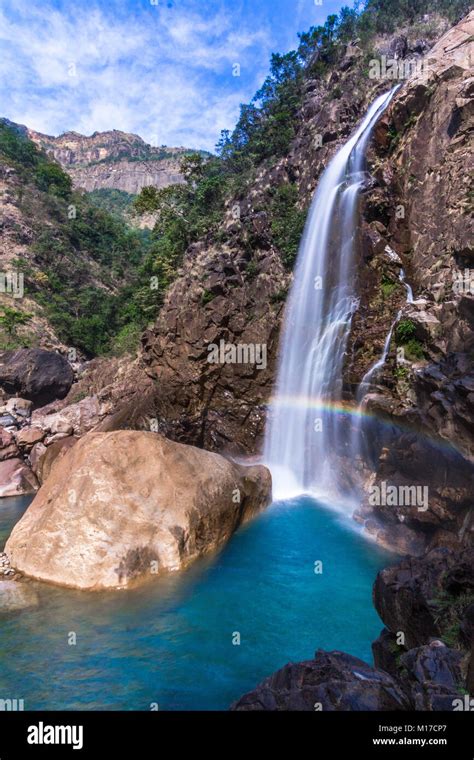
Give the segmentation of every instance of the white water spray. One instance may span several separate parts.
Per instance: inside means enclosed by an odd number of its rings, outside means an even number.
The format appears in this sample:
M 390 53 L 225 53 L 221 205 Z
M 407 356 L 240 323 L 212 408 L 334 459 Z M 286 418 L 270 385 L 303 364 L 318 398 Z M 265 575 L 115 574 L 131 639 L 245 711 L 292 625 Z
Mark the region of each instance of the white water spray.
M 286 308 L 280 348 L 276 393 L 271 405 L 265 440 L 264 459 L 272 471 L 274 496 L 279 498 L 303 492 L 333 492 L 337 490 L 336 478 L 331 463 L 331 453 L 342 444 L 339 420 L 331 411 L 342 399 L 343 362 L 353 314 L 358 304 L 355 289 L 355 245 L 358 226 L 357 213 L 358 195 L 366 180 L 365 167 L 366 149 L 373 127 L 393 96 L 393 90 L 378 97 L 355 132 L 333 157 L 320 179 L 313 199 L 298 255 L 292 287 Z

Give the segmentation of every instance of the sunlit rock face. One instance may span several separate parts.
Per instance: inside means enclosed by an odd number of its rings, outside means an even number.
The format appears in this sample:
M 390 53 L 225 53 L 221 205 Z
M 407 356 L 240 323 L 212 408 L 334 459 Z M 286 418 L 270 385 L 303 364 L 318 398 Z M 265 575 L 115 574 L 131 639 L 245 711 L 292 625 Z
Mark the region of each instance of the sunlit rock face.
M 53 464 L 49 476 L 25 514 L 13 530 L 5 549 L 11 565 L 30 577 L 76 588 L 93 589 L 124 587 L 135 581 L 166 572 L 179 570 L 198 557 L 214 550 L 225 542 L 238 526 L 267 505 L 271 494 L 271 477 L 264 466 L 246 467 L 238 465 L 216 454 L 172 442 L 157 434 L 133 431 L 118 431 L 109 433 L 88 433 Z
M 114 188 L 136 195 L 144 186 L 153 185 L 157 187 L 163 187 L 184 181 L 179 169 L 180 160 L 187 149 L 163 146 L 154 148 L 137 135 L 115 130 L 95 133 L 87 136 L 74 132 L 67 132 L 57 137 L 48 136 L 28 129 L 28 136 L 54 157 L 70 175 L 75 186 L 89 191 L 105 188 Z

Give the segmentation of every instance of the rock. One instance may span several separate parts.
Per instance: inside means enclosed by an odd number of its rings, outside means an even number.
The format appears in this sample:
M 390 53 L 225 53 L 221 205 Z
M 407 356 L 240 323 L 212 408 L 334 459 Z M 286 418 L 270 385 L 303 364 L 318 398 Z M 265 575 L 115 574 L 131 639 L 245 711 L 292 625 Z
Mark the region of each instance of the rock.
M 24 428 L 20 430 L 16 437 L 17 444 L 21 447 L 30 448 L 37 443 L 43 440 L 45 436 L 45 432 L 39 428 L 33 427 L 28 428 Z
M 0 461 L 12 458 L 17 457 L 19 453 L 13 434 L 4 428 L 0 426 Z
M 41 442 L 34 445 L 29 455 L 30 463 L 33 473 L 38 477 L 38 469 L 39 463 L 41 459 L 46 452 L 48 448 Z M 39 479 L 41 483 L 40 478 Z
M 73 372 L 67 360 L 57 353 L 35 348 L 27 349 L 22 349 L 6 351 L 0 354 L 0 386 L 9 394 L 20 394 L 21 397 L 31 401 L 37 406 L 41 406 L 57 398 L 63 398 L 68 393 L 73 381 Z
M 464 611 L 462 620 L 460 628 L 460 632 L 466 646 L 469 646 L 474 643 L 474 602 L 468 605 Z
M 400 658 L 400 664 L 402 669 L 404 686 L 410 697 L 416 710 L 453 710 L 453 700 L 460 697 L 460 688 L 464 688 L 464 683 L 461 671 L 462 653 L 447 647 L 439 641 L 434 641 L 427 645 L 412 649 Z
M 0 497 L 15 496 L 23 494 L 32 493 L 38 488 L 38 482 L 35 476 L 29 467 L 20 458 L 12 458 L 4 461 L 0 462 Z
M 16 419 L 16 418 L 9 414 L 5 414 L 0 417 L 0 426 L 7 427 L 18 427 L 18 423 Z
M 54 434 L 61 432 L 71 434 L 83 435 L 90 430 L 99 424 L 101 420 L 101 409 L 98 398 L 94 395 L 80 400 L 79 402 L 73 403 L 57 411 L 55 405 L 37 410 L 32 414 L 32 422 Z
M 38 598 L 34 590 L 28 585 L 16 581 L 6 580 L 0 580 L 0 615 L 7 613 L 14 612 L 29 607 L 34 606 L 38 604 Z
M 372 644 L 372 649 L 375 667 L 384 671 L 396 678 L 399 676 L 399 661 L 401 656 L 405 651 L 404 647 L 397 645 L 397 636 L 386 629 L 383 629 L 378 638 Z
M 389 48 L 389 55 L 396 59 L 403 59 L 406 55 L 408 51 L 408 47 L 407 40 L 406 36 L 400 35 L 392 39 Z
M 28 417 L 31 413 L 32 401 L 23 398 L 13 397 L 8 400 L 6 404 L 6 410 L 11 413 L 17 415 L 21 417 Z
M 64 439 L 70 437 L 70 434 L 67 432 L 59 432 L 45 438 L 45 444 L 47 447 L 54 443 Z
M 339 651 L 327 652 L 318 649 L 313 660 L 288 664 L 258 685 L 253 691 L 248 693 L 231 706 L 231 710 L 244 711 L 269 710 L 274 711 L 314 711 L 319 708 L 324 711 L 409 710 L 409 701 L 393 678 L 385 672 L 376 670 L 357 658 Z
M 124 430 L 110 433 L 89 433 L 77 442 L 52 469 L 45 483 L 9 538 L 5 550 L 12 566 L 28 576 L 63 585 L 85 589 L 124 587 L 146 575 L 178 570 L 200 556 L 214 550 L 230 537 L 240 524 L 262 509 L 269 502 L 271 487 L 270 474 L 264 466 L 246 467 L 231 462 L 216 454 L 172 442 L 157 434 Z
M 59 433 L 70 435 L 74 432 L 74 427 L 65 419 L 60 417 L 52 421 L 50 425 L 50 431 L 53 435 Z
M 33 458 L 31 462 L 33 470 L 40 483 L 42 483 L 48 478 L 54 463 L 61 460 L 69 450 L 77 441 L 76 437 L 66 436 L 59 439 L 47 446 L 42 444 L 36 444 L 39 446 L 43 446 L 43 450 L 38 450 L 35 454 L 33 465 Z
M 450 630 L 453 624 L 460 625 L 460 618 L 450 618 L 449 609 L 451 604 L 457 615 L 463 615 L 463 606 L 458 603 L 465 599 L 464 608 L 466 609 L 474 592 L 474 548 L 455 551 L 445 547 L 431 550 L 424 558 L 407 558 L 397 565 L 384 569 L 378 573 L 374 586 L 373 594 L 375 607 L 387 628 L 393 633 L 404 632 L 407 649 L 424 645 L 433 637 L 443 638 L 444 633 Z

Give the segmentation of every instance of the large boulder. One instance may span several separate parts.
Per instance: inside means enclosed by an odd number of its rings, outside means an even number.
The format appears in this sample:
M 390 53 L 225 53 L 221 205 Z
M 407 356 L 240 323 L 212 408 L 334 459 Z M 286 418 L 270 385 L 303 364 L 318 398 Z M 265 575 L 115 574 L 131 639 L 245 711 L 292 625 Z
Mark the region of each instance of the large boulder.
M 312 711 L 319 710 L 328 711 L 407 710 L 410 706 L 408 700 L 400 687 L 389 674 L 376 670 L 357 658 L 339 651 L 327 652 L 318 649 L 314 660 L 288 664 L 266 679 L 253 690 L 232 705 L 231 709 L 239 711 Z
M 41 406 L 58 398 L 62 398 L 66 396 L 72 384 L 74 377 L 72 368 L 66 359 L 57 353 L 35 348 L 27 349 L 22 349 L 6 351 L 0 354 L 0 386 L 7 394 L 17 394 L 24 398 L 32 401 L 37 406 Z
M 81 589 L 97 589 L 123 587 L 145 576 L 178 570 L 198 557 L 215 549 L 228 539 L 239 525 L 268 504 L 271 492 L 271 475 L 264 466 L 245 467 L 232 462 L 216 454 L 171 441 L 155 433 L 122 430 L 108 433 L 89 433 L 77 442 L 52 469 L 47 480 L 9 538 L 5 550 L 12 566 L 31 577 Z

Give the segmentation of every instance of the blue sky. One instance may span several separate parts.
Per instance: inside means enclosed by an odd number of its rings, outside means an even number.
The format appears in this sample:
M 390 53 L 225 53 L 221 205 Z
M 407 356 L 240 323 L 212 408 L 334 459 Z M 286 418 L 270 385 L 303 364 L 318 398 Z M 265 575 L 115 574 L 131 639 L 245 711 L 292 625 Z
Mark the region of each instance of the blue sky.
M 71 129 L 86 134 L 114 128 L 136 133 L 155 145 L 181 145 L 212 150 L 222 128 L 232 129 L 238 116 L 240 103 L 249 101 L 266 76 L 271 52 L 285 52 L 297 46 L 297 32 L 323 22 L 328 15 L 351 1 L 323 0 L 321 5 L 311 0 L 77 0 L 2 0 L 0 11 L 0 115 L 52 136 Z M 233 76 L 235 63 L 240 64 L 240 76 Z

